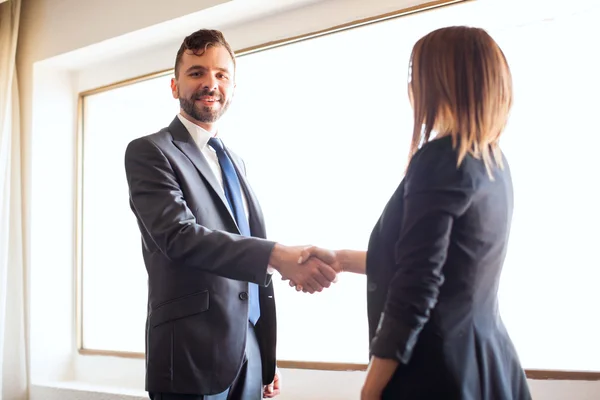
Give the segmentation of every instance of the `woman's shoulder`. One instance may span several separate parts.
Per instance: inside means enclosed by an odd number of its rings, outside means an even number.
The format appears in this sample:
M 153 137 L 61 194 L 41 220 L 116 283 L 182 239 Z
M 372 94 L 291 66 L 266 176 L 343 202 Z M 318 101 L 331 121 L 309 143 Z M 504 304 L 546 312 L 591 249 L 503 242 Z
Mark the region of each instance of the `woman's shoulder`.
M 405 187 L 409 191 L 434 187 L 438 188 L 452 183 L 457 180 L 461 180 L 465 172 L 463 166 L 457 166 L 457 153 L 453 147 L 451 136 L 446 136 L 441 138 L 432 140 L 422 145 L 418 151 L 413 156 L 407 169 Z
M 475 190 L 483 183 L 490 180 L 483 161 L 467 154 L 458 166 L 458 152 L 455 148 L 451 136 L 446 136 L 426 143 L 415 153 L 408 167 L 406 177 L 406 186 L 409 191 L 432 189 L 453 188 L 466 191 Z

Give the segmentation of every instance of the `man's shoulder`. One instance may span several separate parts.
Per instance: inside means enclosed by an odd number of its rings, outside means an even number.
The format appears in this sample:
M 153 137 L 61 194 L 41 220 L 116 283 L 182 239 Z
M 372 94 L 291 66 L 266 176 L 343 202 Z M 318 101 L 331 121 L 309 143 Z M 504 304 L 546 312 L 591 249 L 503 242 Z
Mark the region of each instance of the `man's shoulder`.
M 141 136 L 132 140 L 130 143 L 139 142 L 143 141 L 150 142 L 160 147 L 162 147 L 161 145 L 171 142 L 173 138 L 171 133 L 168 127 L 164 127 L 158 131 L 153 133 Z
M 155 153 L 158 152 L 163 153 L 168 152 L 169 146 L 172 146 L 172 142 L 173 138 L 168 126 L 156 132 L 135 138 L 129 142 L 126 148 L 125 155 L 126 159 L 134 157 L 136 158 L 143 154 Z

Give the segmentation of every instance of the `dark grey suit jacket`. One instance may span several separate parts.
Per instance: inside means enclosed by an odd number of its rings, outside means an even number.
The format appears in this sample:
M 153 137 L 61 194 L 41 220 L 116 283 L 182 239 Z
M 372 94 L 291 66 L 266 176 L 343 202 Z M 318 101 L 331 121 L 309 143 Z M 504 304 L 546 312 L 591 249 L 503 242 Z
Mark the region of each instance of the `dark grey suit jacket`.
M 513 191 L 509 168 L 494 171 L 494 182 L 489 179 L 482 161 L 467 155 L 460 168 L 456 168 L 457 156 L 449 136 L 426 144 L 413 157 L 404 180 L 390 200 L 372 233 L 367 254 L 368 312 L 372 355 L 399 361 L 400 365 L 384 393 L 383 399 L 506 400 L 527 400 L 531 399 L 526 379 L 515 350 L 499 314 L 497 292 L 508 241 L 513 210 Z
M 150 392 L 181 393 L 204 395 L 222 392 L 231 385 L 243 362 L 248 322 L 248 282 L 260 284 L 261 317 L 255 328 L 260 345 L 263 370 L 263 382 L 271 383 L 275 373 L 276 321 L 273 287 L 266 269 L 274 243 L 264 239 L 266 235 L 260 206 L 245 177 L 244 164 L 240 158 L 228 150 L 235 165 L 248 202 L 250 227 L 253 237 L 240 236 L 235 220 L 226 205 L 227 201 L 209 165 L 186 128 L 176 117 L 170 125 L 156 133 L 134 140 L 128 145 L 125 156 L 125 167 L 130 193 L 130 205 L 137 219 L 142 238 L 142 252 L 148 274 L 148 302 L 146 332 L 146 390 Z

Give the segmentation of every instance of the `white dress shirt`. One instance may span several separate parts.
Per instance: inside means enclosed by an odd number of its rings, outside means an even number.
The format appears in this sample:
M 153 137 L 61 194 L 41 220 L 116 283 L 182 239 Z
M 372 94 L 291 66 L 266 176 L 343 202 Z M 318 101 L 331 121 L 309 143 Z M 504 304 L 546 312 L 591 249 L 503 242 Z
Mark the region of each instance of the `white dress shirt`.
M 216 152 L 212 147 L 208 145 L 208 141 L 213 135 L 201 127 L 186 119 L 180 114 L 177 115 L 194 140 L 196 144 L 207 161 L 219 183 L 223 195 L 225 195 L 223 184 L 223 179 L 221 169 Z M 248 203 L 244 192 L 241 187 L 240 189 L 242 196 L 245 214 L 247 219 L 249 218 Z M 229 204 L 226 204 L 230 210 Z

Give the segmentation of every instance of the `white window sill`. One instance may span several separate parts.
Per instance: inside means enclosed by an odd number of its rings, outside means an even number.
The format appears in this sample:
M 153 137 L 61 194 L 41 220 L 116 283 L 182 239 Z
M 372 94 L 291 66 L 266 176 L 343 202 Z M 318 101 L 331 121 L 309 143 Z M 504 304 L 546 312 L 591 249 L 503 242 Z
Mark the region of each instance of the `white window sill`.
M 45 382 L 32 385 L 30 392 L 30 400 L 79 400 L 83 399 L 88 400 L 149 400 L 146 391 L 102 385 L 95 385 L 83 382 L 73 381 L 61 381 L 59 382 Z

